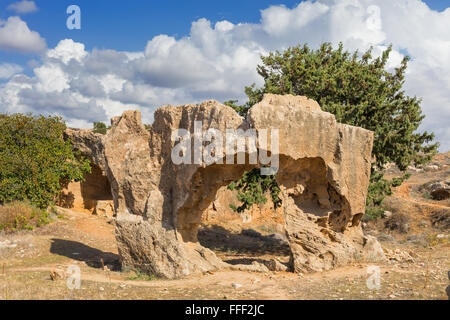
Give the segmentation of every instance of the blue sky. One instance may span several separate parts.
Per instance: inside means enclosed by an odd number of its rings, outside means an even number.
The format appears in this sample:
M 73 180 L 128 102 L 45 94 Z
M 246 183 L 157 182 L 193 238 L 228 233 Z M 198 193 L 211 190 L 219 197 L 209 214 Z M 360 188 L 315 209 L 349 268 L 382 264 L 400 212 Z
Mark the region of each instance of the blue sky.
M 390 44 L 394 46 L 390 68 L 395 67 L 406 52 L 412 57 L 405 86 L 408 95 L 423 97 L 423 108 L 426 118 L 420 129 L 435 132 L 442 145 L 441 150 L 450 150 L 450 32 L 450 12 L 448 0 L 336 0 L 296 1 L 284 0 L 170 1 L 52 0 L 0 0 L 0 112 L 29 112 L 62 115 L 72 126 L 89 127 L 93 121 L 105 121 L 127 109 L 140 109 L 146 122 L 151 122 L 155 108 L 164 104 L 180 104 L 212 99 L 223 101 L 230 99 L 246 100 L 243 87 L 252 83 L 262 83 L 255 70 L 261 54 L 305 42 L 315 47 L 326 40 L 335 44 L 342 41 L 348 50 L 365 50 L 372 45 L 378 54 Z M 82 30 L 67 30 L 66 25 L 66 8 L 74 3 L 81 8 Z
M 261 18 L 260 10 L 265 9 L 272 5 L 284 5 L 290 9 L 298 4 L 300 0 L 232 0 L 222 1 L 200 0 L 175 0 L 155 1 L 131 0 L 127 1 L 95 0 L 80 0 L 76 1 L 66 0 L 39 0 L 35 2 L 39 8 L 37 12 L 24 15 L 23 18 L 32 30 L 37 30 L 47 41 L 48 47 L 55 47 L 60 40 L 67 38 L 83 42 L 88 50 L 94 48 L 133 51 L 142 50 L 148 40 L 159 34 L 168 34 L 178 38 L 188 35 L 192 22 L 200 18 L 206 18 L 213 22 L 227 20 L 233 23 L 258 23 Z M 67 30 L 66 25 L 66 8 L 73 3 L 81 7 L 82 13 L 82 30 Z M 0 60 L 24 64 L 29 60 L 30 55 L 21 56 L 16 53 L 0 52 Z M 425 3 L 432 9 L 441 11 L 449 7 L 449 2 L 445 0 L 426 0 Z M 0 19 L 6 19 L 12 14 L 11 10 L 5 10 L 9 5 L 18 1 L 10 0 L 1 2 Z

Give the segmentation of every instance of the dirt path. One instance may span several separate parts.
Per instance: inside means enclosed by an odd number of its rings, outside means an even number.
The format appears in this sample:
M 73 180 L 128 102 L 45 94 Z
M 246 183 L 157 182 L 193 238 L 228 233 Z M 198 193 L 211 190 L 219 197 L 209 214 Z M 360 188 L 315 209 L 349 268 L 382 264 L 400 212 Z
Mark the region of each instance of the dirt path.
M 395 189 L 395 196 L 404 199 L 422 206 L 428 206 L 435 209 L 438 208 L 444 209 L 448 209 L 449 207 L 441 204 L 423 200 L 418 200 L 417 198 L 413 198 L 410 193 L 411 186 L 415 186 L 419 184 L 417 183 L 405 182 L 400 186 Z
M 379 265 L 381 272 L 381 287 L 378 291 L 367 288 L 367 264 L 356 264 L 331 271 L 304 275 L 282 272 L 257 273 L 225 270 L 218 272 L 194 276 L 179 280 L 162 280 L 119 270 L 117 250 L 114 238 L 113 225 L 103 218 L 65 210 L 63 219 L 30 233 L 26 233 L 0 238 L 0 242 L 9 241 L 12 248 L 0 248 L 0 299 L 423 299 L 444 299 L 447 282 L 448 256 L 449 248 L 446 243 L 429 249 L 415 250 L 415 264 L 401 262 L 390 264 Z M 81 273 L 81 288 L 77 290 L 69 290 L 65 280 L 52 281 L 49 274 L 53 270 L 64 270 L 73 265 L 79 266 Z M 242 253 L 218 251 L 219 255 L 233 256 L 237 255 L 246 256 Z

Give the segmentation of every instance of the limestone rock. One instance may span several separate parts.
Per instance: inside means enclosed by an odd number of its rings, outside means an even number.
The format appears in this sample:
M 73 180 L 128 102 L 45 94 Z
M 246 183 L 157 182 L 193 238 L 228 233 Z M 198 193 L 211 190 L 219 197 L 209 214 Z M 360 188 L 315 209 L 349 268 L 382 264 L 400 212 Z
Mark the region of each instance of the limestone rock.
M 450 180 L 446 180 L 448 181 L 434 181 L 427 183 L 422 186 L 421 190 L 425 189 L 431 196 L 434 200 L 444 200 L 450 198 Z
M 98 200 L 100 201 L 96 201 L 96 204 L 94 214 L 98 215 L 103 217 L 112 218 L 114 214 L 114 205 L 113 201 L 107 200 Z
M 363 251 L 363 257 L 365 261 L 371 262 L 382 261 L 386 261 L 387 259 L 382 247 L 375 237 L 371 236 L 365 236 L 364 241 L 365 241 Z
M 65 270 L 58 269 L 54 269 L 50 271 L 50 276 L 51 280 L 55 281 L 60 280 L 61 280 L 65 279 L 66 275 L 64 271 Z
M 384 249 L 385 255 L 389 262 L 394 263 L 414 263 L 415 261 L 413 257 L 407 252 L 399 249 L 392 250 L 388 249 Z
M 270 271 L 268 267 L 266 265 L 256 261 L 253 261 L 252 264 L 242 264 L 230 265 L 230 269 L 235 270 L 241 271 L 256 272 L 260 272 L 265 273 Z
M 271 271 L 275 271 L 278 272 L 283 271 L 287 271 L 288 269 L 288 267 L 276 259 L 271 259 L 265 263 L 266 267 Z
M 281 190 L 282 206 L 286 236 L 292 252 L 291 261 L 292 270 L 298 272 L 327 270 L 347 263 L 362 255 L 366 242 L 360 224 L 365 208 L 365 200 L 369 182 L 373 133 L 364 129 L 338 123 L 333 115 L 322 111 L 316 102 L 305 97 L 281 96 L 267 94 L 261 102 L 250 109 L 246 120 L 231 108 L 212 100 L 195 105 L 165 106 L 155 111 L 154 122 L 148 130 L 142 125 L 139 111 L 127 111 L 111 120 L 111 128 L 104 136 L 81 130 L 67 130 L 66 135 L 78 149 L 104 170 L 110 184 L 114 201 L 116 237 L 122 265 L 162 277 L 174 278 L 230 267 L 216 256 L 211 250 L 204 248 L 198 243 L 197 234 L 203 215 L 214 201 L 218 190 L 241 177 L 244 172 L 259 166 L 263 163 L 231 164 L 222 163 L 175 164 L 170 157 L 177 142 L 172 140 L 172 133 L 179 128 L 194 135 L 195 121 L 200 121 L 203 131 L 213 128 L 224 134 L 227 130 L 254 129 L 260 137 L 265 130 L 279 133 L 279 166 L 276 178 Z M 221 158 L 238 158 L 237 152 L 227 153 L 225 148 L 213 151 Z M 257 143 L 261 153 L 272 149 L 272 141 L 266 146 Z

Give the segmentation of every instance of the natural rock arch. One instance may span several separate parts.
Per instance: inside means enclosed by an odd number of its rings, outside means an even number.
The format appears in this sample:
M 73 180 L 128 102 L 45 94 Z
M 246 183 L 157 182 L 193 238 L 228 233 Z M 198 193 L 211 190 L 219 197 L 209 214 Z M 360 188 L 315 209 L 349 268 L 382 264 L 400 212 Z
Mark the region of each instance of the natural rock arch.
M 337 123 L 333 115 L 322 111 L 317 103 L 304 97 L 266 95 L 262 101 L 251 109 L 246 119 L 239 116 L 234 110 L 215 101 L 208 101 L 199 105 L 171 106 L 162 107 L 155 112 L 155 121 L 147 131 L 142 124 L 139 111 L 126 112 L 120 117 L 112 118 L 112 129 L 104 136 L 85 131 L 67 130 L 66 135 L 73 141 L 75 146 L 105 170 L 111 184 L 115 207 L 116 236 L 122 265 L 167 278 L 176 278 L 229 266 L 222 261 L 210 250 L 201 246 L 196 239 L 202 213 L 214 199 L 219 188 L 240 177 L 246 171 L 258 165 L 216 164 L 187 164 L 175 165 L 171 160 L 171 152 L 175 144 L 171 139 L 172 131 L 182 128 L 193 134 L 195 121 L 201 121 L 204 131 L 212 127 L 224 133 L 227 129 L 252 128 L 259 132 L 263 129 L 279 129 L 279 148 L 280 160 L 277 180 L 281 188 L 286 233 L 292 253 L 291 266 L 294 271 L 319 271 L 348 263 L 358 257 L 367 257 L 369 248 L 377 247 L 376 240 L 364 236 L 359 222 L 364 210 L 370 171 L 371 150 L 373 141 L 372 132 L 359 128 Z M 382 252 L 377 255 L 369 258 L 383 258 Z

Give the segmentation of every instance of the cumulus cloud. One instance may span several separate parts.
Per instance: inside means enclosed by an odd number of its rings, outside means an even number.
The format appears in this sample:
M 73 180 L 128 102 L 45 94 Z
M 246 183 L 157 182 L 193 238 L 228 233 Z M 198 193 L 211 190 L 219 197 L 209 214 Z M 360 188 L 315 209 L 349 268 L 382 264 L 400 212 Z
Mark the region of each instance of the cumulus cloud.
M 4 63 L 0 64 L 0 79 L 6 79 L 10 78 L 14 75 L 19 73 L 23 71 L 23 68 L 20 66 L 16 64 L 7 63 Z
M 6 8 L 9 10 L 14 11 L 18 14 L 25 14 L 35 12 L 39 9 L 38 8 L 34 1 L 30 1 L 24 0 L 23 1 L 19 1 L 11 4 Z
M 323 42 L 328 41 L 336 45 L 341 41 L 348 50 L 366 50 L 372 46 L 375 54 L 379 54 L 393 43 L 393 48 L 389 68 L 398 67 L 405 53 L 412 57 L 408 70 L 405 87 L 407 95 L 423 97 L 423 110 L 426 116 L 421 130 L 434 131 L 442 145 L 442 152 L 450 149 L 450 35 L 447 31 L 450 20 L 450 9 L 440 12 L 434 11 L 418 0 L 387 1 L 383 0 L 319 0 L 302 2 L 293 8 L 282 6 L 271 6 L 261 11 L 261 20 L 257 24 L 222 21 L 215 23 L 203 18 L 193 22 L 189 36 L 179 39 L 166 35 L 159 35 L 148 41 L 140 52 L 124 52 L 112 50 L 98 50 L 86 51 L 84 45 L 68 39 L 62 41 L 54 48 L 47 50 L 31 76 L 13 75 L 8 82 L 0 85 L 0 106 L 9 110 L 57 114 L 64 116 L 72 126 L 90 126 L 89 122 L 101 120 L 105 121 L 127 109 L 141 109 L 144 121 L 151 122 L 154 109 L 161 105 L 191 103 L 213 98 L 222 101 L 235 98 L 245 101 L 244 87 L 253 83 L 261 85 L 262 81 L 255 71 L 261 56 L 272 50 L 281 50 L 300 43 L 307 43 L 312 47 L 317 47 Z
M 9 17 L 7 21 L 0 20 L 0 50 L 15 51 L 25 53 L 36 53 L 43 52 L 46 48 L 46 44 L 45 40 L 36 31 L 32 31 L 28 28 L 27 24 L 18 17 L 14 16 L 15 17 Z

